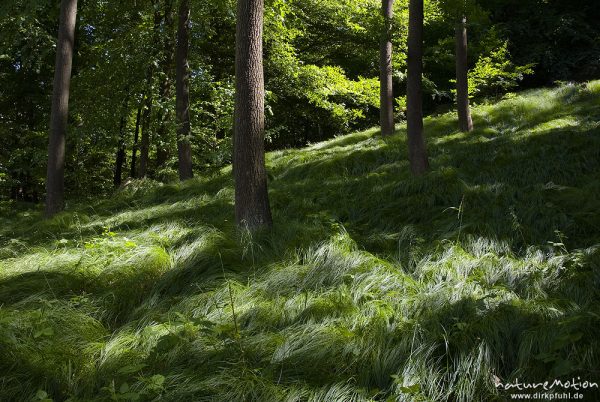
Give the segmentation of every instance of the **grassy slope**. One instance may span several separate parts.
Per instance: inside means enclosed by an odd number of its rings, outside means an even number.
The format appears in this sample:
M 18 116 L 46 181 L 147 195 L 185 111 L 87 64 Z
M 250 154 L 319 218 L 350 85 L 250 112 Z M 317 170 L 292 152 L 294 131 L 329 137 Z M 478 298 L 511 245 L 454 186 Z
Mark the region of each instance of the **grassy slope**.
M 181 185 L 133 184 L 113 198 L 93 205 L 78 205 L 51 221 L 43 222 L 36 211 L 2 212 L 0 222 L 0 401 L 42 399 L 46 393 L 55 400 L 196 400 L 241 401 L 481 400 L 504 397 L 494 389 L 494 379 L 550 380 L 560 376 L 599 381 L 600 181 L 600 81 L 579 87 L 539 90 L 474 110 L 475 133 L 456 134 L 454 116 L 449 114 L 425 120 L 433 170 L 422 179 L 409 176 L 404 128 L 393 139 L 382 141 L 374 130 L 299 149 L 269 154 L 270 192 L 276 225 L 273 232 L 252 236 L 234 231 L 230 169 L 211 179 L 200 179 Z

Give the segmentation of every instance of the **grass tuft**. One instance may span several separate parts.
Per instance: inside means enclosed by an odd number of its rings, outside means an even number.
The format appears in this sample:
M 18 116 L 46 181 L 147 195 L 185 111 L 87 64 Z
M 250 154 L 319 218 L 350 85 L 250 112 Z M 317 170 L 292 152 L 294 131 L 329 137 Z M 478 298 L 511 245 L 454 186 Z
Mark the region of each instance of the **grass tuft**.
M 75 206 L 50 220 L 42 220 L 40 211 L 0 204 L 0 400 L 7 401 L 33 400 L 45 392 L 51 400 L 90 401 L 126 400 L 205 401 L 444 401 L 503 400 L 511 395 L 495 388 L 495 382 L 538 381 L 578 378 L 599 382 L 600 275 L 600 81 L 532 91 L 474 108 L 475 132 L 457 133 L 454 113 L 425 119 L 432 170 L 418 179 L 408 173 L 405 127 L 400 126 L 397 135 L 383 140 L 375 129 L 299 149 L 271 152 L 267 157 L 275 225 L 272 232 L 252 234 L 234 229 L 233 188 L 230 167 L 213 176 L 167 186 L 150 180 L 134 181 L 109 200 Z

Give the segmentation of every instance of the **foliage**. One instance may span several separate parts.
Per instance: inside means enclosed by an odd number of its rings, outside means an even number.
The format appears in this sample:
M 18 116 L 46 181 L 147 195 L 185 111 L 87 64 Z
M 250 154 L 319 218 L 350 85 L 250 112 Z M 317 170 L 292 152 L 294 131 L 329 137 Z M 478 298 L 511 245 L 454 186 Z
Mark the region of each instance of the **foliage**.
M 158 96 L 166 76 L 174 83 L 174 68 L 164 70 L 164 40 L 175 33 L 160 22 L 155 28 L 155 16 L 162 17 L 165 0 L 126 2 L 108 0 L 99 2 L 87 1 L 80 3 L 76 37 L 66 161 L 67 200 L 89 195 L 107 195 L 112 190 L 116 151 L 121 141 L 120 122 L 125 117 L 124 138 L 128 166 L 135 147 L 139 163 L 139 144 L 134 142 L 137 112 L 144 99 L 152 99 L 148 122 L 150 138 L 150 178 L 168 181 L 176 176 L 177 159 L 174 88 L 166 101 Z M 264 50 L 267 99 L 267 148 L 272 150 L 304 145 L 375 125 L 378 121 L 377 79 L 380 35 L 383 21 L 380 0 L 269 0 L 265 2 Z M 599 9 L 591 2 L 523 0 L 425 0 L 425 113 L 447 109 L 453 101 L 454 55 L 454 26 L 459 15 L 468 14 L 470 66 L 473 66 L 471 95 L 481 98 L 537 83 L 595 77 L 599 38 L 595 24 Z M 49 111 L 59 7 L 57 1 L 4 0 L 0 6 L 0 138 L 0 198 L 36 202 L 43 201 Z M 235 16 L 235 0 L 192 1 L 192 23 L 190 56 L 193 165 L 197 175 L 209 175 L 230 163 L 233 104 Z M 395 96 L 401 121 L 405 91 L 407 0 L 396 0 L 393 27 Z M 157 167 L 157 148 L 166 147 L 169 152 L 166 166 Z M 159 120 L 169 110 L 166 135 L 158 135 Z
M 360 77 L 357 81 L 349 80 L 340 68 L 328 66 L 320 67 L 313 65 L 298 65 L 293 76 L 285 76 L 277 79 L 278 91 L 268 98 L 269 103 L 268 110 L 272 110 L 272 123 L 267 133 L 267 142 L 273 142 L 280 145 L 299 145 L 308 141 L 316 141 L 327 137 L 327 132 L 345 133 L 356 127 L 358 123 L 375 110 L 379 105 L 379 83 L 377 79 L 367 79 Z M 286 143 L 289 139 L 280 137 L 286 133 L 286 128 L 281 124 L 290 125 L 289 121 L 280 122 L 281 117 L 285 116 L 285 112 L 279 110 L 278 100 L 282 97 L 287 98 L 285 104 L 289 104 L 292 98 L 302 107 L 303 119 L 304 136 L 297 135 L 292 143 Z M 298 116 L 299 110 L 295 109 L 290 119 Z
M 477 129 L 470 134 L 458 133 L 453 112 L 424 120 L 433 170 L 423 177 L 412 177 L 407 170 L 405 134 L 383 140 L 376 129 L 353 134 L 297 150 L 281 150 L 267 154 L 271 196 L 276 223 L 272 233 L 239 233 L 233 225 L 233 187 L 230 168 L 181 184 L 162 184 L 151 180 L 134 181 L 105 200 L 80 203 L 48 221 L 41 220 L 39 209 L 13 203 L 0 205 L 0 400 L 98 401 L 121 400 L 334 401 L 505 400 L 511 396 L 495 388 L 495 381 L 543 381 L 558 378 L 597 381 L 600 283 L 599 179 L 600 164 L 598 131 L 600 82 L 533 91 L 472 110 Z M 585 393 L 586 399 L 598 399 L 594 393 Z
M 525 75 L 533 74 L 533 64 L 518 66 L 512 62 L 508 50 L 508 43 L 504 42 L 491 51 L 489 55 L 482 55 L 473 68 L 469 72 L 469 97 L 484 97 L 508 92 L 516 88 L 523 79 Z
M 600 8 L 597 2 L 585 0 L 478 0 L 482 7 L 492 12 L 492 22 L 500 28 L 504 38 L 509 41 L 510 51 L 514 58 L 514 62 L 519 65 L 535 64 L 535 75 L 527 79 L 527 86 L 548 85 L 560 80 L 564 81 L 573 80 L 581 81 L 597 78 L 600 71 L 600 41 L 597 21 L 600 17 Z

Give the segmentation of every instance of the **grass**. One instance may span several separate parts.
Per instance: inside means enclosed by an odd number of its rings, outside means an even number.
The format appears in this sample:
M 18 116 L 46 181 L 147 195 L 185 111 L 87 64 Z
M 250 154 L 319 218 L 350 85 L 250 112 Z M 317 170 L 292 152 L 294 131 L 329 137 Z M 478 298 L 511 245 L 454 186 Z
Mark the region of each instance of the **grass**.
M 473 109 L 476 132 L 458 134 L 454 114 L 425 119 L 432 169 L 425 177 L 414 178 L 407 172 L 405 127 L 394 138 L 382 140 L 376 129 L 343 137 L 302 149 L 273 152 L 267 158 L 275 226 L 272 232 L 252 235 L 236 231 L 233 222 L 233 193 L 230 167 L 215 176 L 172 185 L 136 181 L 109 200 L 69 205 L 68 211 L 46 222 L 37 210 L 3 204 L 0 219 L 0 401 L 52 400 L 57 401 L 154 400 L 177 401 L 440 401 L 506 400 L 511 395 L 496 388 L 495 381 L 543 381 L 557 378 L 599 381 L 600 273 L 600 87 L 600 82 L 533 91 Z

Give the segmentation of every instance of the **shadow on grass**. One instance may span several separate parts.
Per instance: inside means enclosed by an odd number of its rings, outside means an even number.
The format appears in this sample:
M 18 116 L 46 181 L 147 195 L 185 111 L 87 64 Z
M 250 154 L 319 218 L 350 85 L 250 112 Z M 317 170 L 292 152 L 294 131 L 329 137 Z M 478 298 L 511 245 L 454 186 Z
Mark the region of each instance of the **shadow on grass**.
M 182 227 L 204 226 L 164 246 L 164 265 L 146 269 L 150 263 L 126 261 L 111 275 L 43 272 L 31 272 L 0 279 L 0 306 L 16 306 L 36 297 L 46 300 L 70 300 L 73 296 L 88 295 L 101 306 L 111 329 L 154 322 L 184 300 L 234 284 L 256 283 L 284 265 L 305 264 L 301 253 L 331 239 L 343 227 L 358 247 L 388 259 L 398 275 L 409 275 L 423 258 L 437 255 L 449 244 L 481 239 L 498 242 L 506 255 L 525 256 L 532 247 L 552 256 L 578 250 L 562 267 L 552 287 L 543 287 L 548 300 L 561 300 L 563 310 L 558 314 L 537 305 L 528 308 L 528 293 L 499 282 L 498 287 L 511 296 L 521 297 L 521 304 L 499 297 L 494 302 L 473 296 L 450 299 L 424 306 L 417 315 L 397 325 L 386 319 L 351 328 L 337 328 L 332 322 L 355 312 L 349 295 L 320 295 L 281 328 L 268 319 L 262 327 L 252 326 L 258 316 L 278 315 L 273 306 L 284 307 L 277 299 L 242 311 L 234 329 L 219 327 L 212 345 L 187 343 L 184 350 L 148 361 L 156 372 L 177 371 L 210 377 L 215 366 L 243 361 L 243 376 L 271 379 L 274 384 L 325 386 L 335 381 L 355 379 L 358 386 L 388 389 L 394 386 L 393 378 L 411 357 L 422 362 L 445 362 L 449 383 L 451 374 L 464 373 L 463 380 L 492 381 L 492 376 L 469 377 L 481 349 L 489 354 L 485 361 L 503 380 L 526 368 L 530 379 L 549 380 L 543 376 L 570 374 L 586 376 L 585 369 L 599 365 L 595 333 L 597 326 L 598 253 L 586 255 L 580 249 L 600 244 L 600 145 L 599 114 L 588 95 L 566 89 L 543 105 L 535 105 L 535 96 L 482 109 L 474 115 L 478 129 L 469 134 L 456 133 L 454 116 L 446 115 L 426 121 L 433 170 L 423 177 L 411 177 L 406 159 L 405 129 L 398 130 L 397 136 L 382 141 L 374 131 L 334 140 L 305 150 L 280 152 L 270 156 L 270 195 L 276 223 L 272 232 L 249 236 L 235 230 L 234 223 L 230 172 L 209 179 L 126 192 L 75 214 L 69 213 L 35 226 L 36 234 L 26 227 L 34 218 L 23 219 L 24 226 L 13 231 L 25 246 L 14 246 L 15 252 L 33 246 L 53 248 L 57 240 L 96 237 L 106 224 L 115 232 L 136 233 L 167 223 L 180 223 Z M 417 356 L 406 340 L 418 333 L 431 344 L 423 344 L 423 356 Z M 382 333 L 380 350 L 351 344 Z M 455 395 L 446 395 L 449 400 L 464 399 L 469 385 L 455 383 Z M 352 271 L 338 285 L 343 289 L 356 277 Z M 517 278 L 536 291 L 535 278 Z M 535 274 L 554 278 L 553 266 Z M 282 330 L 288 330 L 289 350 L 284 350 Z M 176 335 L 173 342 L 186 343 L 185 336 Z M 312 327 L 322 324 L 325 329 L 309 333 Z M 281 346 L 280 361 L 273 357 Z M 433 344 L 432 356 L 424 353 Z M 320 284 L 322 291 L 334 288 Z

